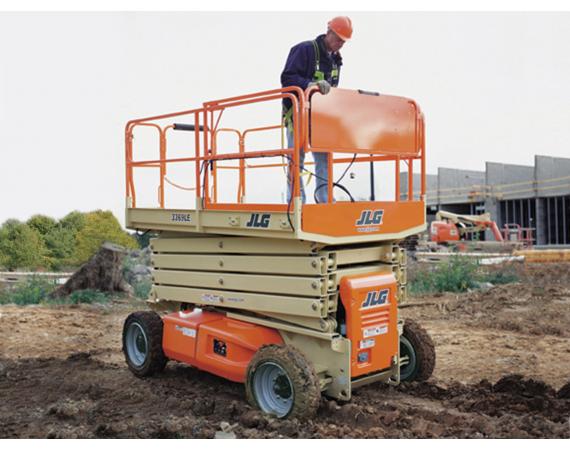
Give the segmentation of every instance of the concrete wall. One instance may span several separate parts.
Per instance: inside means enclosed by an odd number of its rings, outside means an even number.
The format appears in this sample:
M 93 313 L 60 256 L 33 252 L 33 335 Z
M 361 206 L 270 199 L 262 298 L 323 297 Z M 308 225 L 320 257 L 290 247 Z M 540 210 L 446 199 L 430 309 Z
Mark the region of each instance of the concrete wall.
M 499 202 L 503 200 L 509 200 L 533 198 L 535 194 L 534 185 L 535 168 L 530 166 L 486 162 L 486 183 L 488 196 L 485 199 L 485 212 L 489 212 L 493 220 L 499 224 L 505 219 L 500 216 Z M 487 240 L 493 239 L 491 232 L 487 230 L 485 236 Z
M 552 157 L 535 155 L 535 178 L 537 190 L 537 197 L 561 196 L 570 194 L 570 158 L 566 158 Z
M 535 197 L 534 186 L 535 167 L 529 166 L 486 162 L 486 183 L 489 196 L 502 200 L 530 198 Z
M 437 196 L 438 179 L 438 175 L 430 174 L 426 174 L 426 188 L 427 204 L 432 203 L 432 200 L 436 200 Z M 400 175 L 400 199 L 407 199 L 408 189 L 408 172 L 402 172 Z M 419 174 L 415 173 L 413 175 L 413 188 L 414 198 L 419 198 L 420 191 L 421 187 L 421 179 Z
M 485 172 L 445 168 L 438 168 L 438 204 L 445 204 L 466 203 L 476 201 L 482 201 L 483 197 L 485 181 Z

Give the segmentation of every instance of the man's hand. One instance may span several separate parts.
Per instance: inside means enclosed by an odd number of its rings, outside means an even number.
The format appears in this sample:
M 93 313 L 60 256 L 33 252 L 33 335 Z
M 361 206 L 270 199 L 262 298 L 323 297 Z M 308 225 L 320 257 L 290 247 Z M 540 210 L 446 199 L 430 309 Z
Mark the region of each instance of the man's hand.
M 320 81 L 312 82 L 308 85 L 309 87 L 313 86 L 317 86 L 318 87 L 321 94 L 325 95 L 329 93 L 331 88 L 331 86 L 328 81 L 324 80 L 318 80 Z

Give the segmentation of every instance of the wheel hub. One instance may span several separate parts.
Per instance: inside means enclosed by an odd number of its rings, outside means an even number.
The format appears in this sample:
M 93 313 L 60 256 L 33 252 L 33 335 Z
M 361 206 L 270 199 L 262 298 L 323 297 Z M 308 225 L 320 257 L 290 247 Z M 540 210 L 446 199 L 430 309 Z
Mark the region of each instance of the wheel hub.
M 279 364 L 272 362 L 264 362 L 258 366 L 252 381 L 252 389 L 260 409 L 267 413 L 276 415 L 278 417 L 284 417 L 292 410 L 294 397 L 293 385 L 289 377 L 283 368 Z
M 147 337 L 143 329 L 139 323 L 133 322 L 130 325 L 127 331 L 126 340 L 126 346 L 127 354 L 131 362 L 136 366 L 141 366 L 146 362 L 148 351 L 148 344 Z
M 406 361 L 400 365 L 400 376 L 401 380 L 405 380 L 411 376 L 414 372 L 416 368 L 417 360 L 416 354 L 414 349 L 411 343 L 404 336 L 400 336 L 400 358 L 406 357 Z
M 273 389 L 275 394 L 281 399 L 286 400 L 290 398 L 292 394 L 291 386 L 288 379 L 285 375 L 278 375 L 274 380 Z

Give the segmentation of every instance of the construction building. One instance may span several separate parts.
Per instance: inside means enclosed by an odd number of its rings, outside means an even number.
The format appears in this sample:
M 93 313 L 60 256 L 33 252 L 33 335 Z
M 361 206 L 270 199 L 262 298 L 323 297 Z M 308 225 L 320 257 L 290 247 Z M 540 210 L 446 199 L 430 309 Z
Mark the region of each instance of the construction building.
M 438 168 L 438 175 L 428 174 L 426 180 L 427 197 L 426 202 L 426 213 L 428 222 L 432 221 L 438 209 L 460 214 L 478 214 L 489 212 L 500 228 L 508 224 L 517 224 L 524 228 L 533 228 L 534 244 L 547 246 L 570 245 L 570 158 L 554 157 L 535 155 L 534 167 L 510 164 L 486 162 L 485 172 L 479 171 L 445 168 Z M 400 179 L 400 187 L 401 197 L 405 199 L 408 191 L 408 176 L 402 172 Z M 415 197 L 419 188 L 419 176 L 413 175 Z M 488 232 L 484 239 L 492 240 L 492 235 Z

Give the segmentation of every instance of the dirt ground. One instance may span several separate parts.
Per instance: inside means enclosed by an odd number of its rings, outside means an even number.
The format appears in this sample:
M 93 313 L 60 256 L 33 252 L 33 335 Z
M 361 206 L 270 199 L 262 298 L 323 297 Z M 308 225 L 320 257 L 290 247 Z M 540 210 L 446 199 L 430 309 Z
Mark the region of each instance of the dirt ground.
M 311 421 L 277 420 L 264 416 L 247 405 L 242 386 L 180 364 L 170 363 L 162 374 L 143 380 L 135 378 L 127 369 L 120 349 L 122 324 L 129 312 L 141 308 L 141 304 L 126 300 L 103 306 L 99 305 L 74 307 L 0 306 L 0 437 L 59 437 L 156 437 L 211 438 L 221 431 L 243 438 L 291 437 L 296 438 L 465 437 L 570 438 L 570 264 L 519 265 L 520 282 L 464 294 L 415 297 L 401 313 L 422 323 L 432 336 L 436 346 L 437 360 L 434 376 L 428 382 L 404 384 L 396 388 L 380 384 L 367 386 L 355 391 L 351 403 L 341 404 L 323 398 L 317 417 Z

